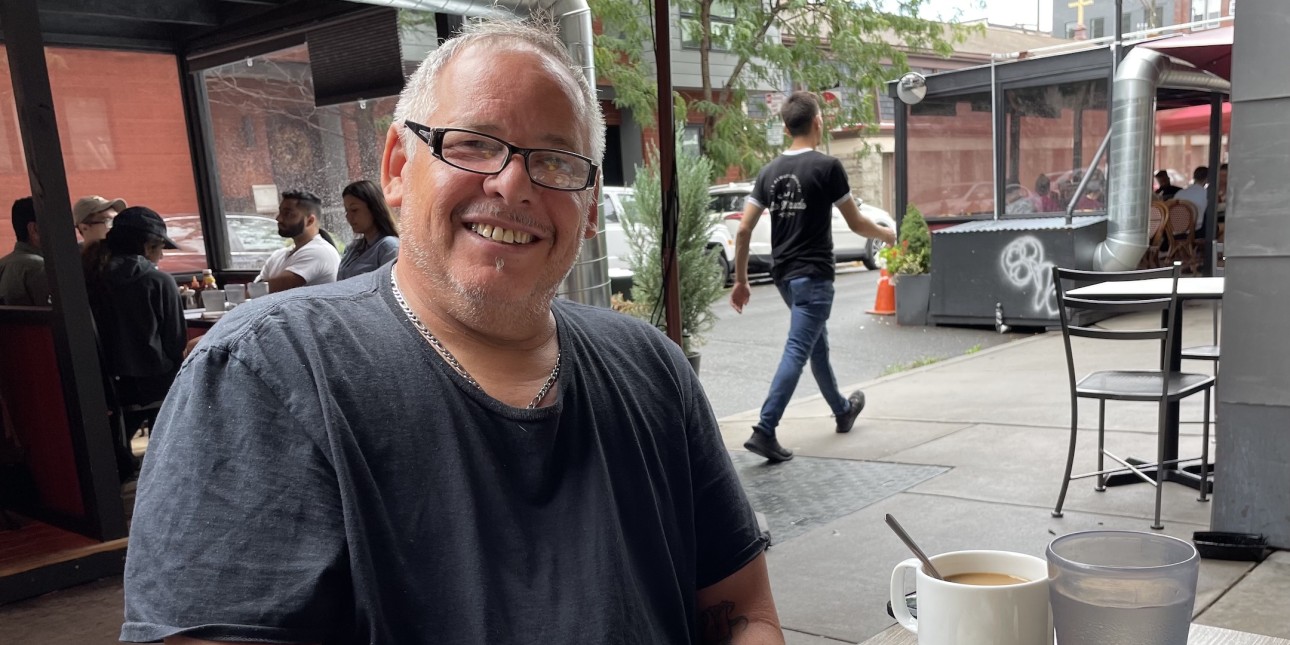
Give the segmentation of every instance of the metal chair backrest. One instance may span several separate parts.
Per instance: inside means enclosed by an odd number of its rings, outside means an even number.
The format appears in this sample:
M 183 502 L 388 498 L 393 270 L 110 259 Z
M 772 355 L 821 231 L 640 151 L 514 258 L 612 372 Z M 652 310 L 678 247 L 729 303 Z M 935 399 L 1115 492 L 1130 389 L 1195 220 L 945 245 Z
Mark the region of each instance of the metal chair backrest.
M 1108 340 L 1161 340 L 1160 365 L 1166 365 L 1175 341 L 1174 321 L 1177 304 L 1178 281 L 1182 270 L 1181 263 L 1175 262 L 1170 267 L 1122 272 L 1098 272 L 1053 267 L 1053 281 L 1056 293 L 1072 396 L 1074 399 L 1077 381 L 1071 337 L 1081 337 Z M 1102 282 L 1136 282 L 1166 279 L 1169 288 L 1158 297 L 1136 298 L 1085 296 L 1071 296 L 1067 294 L 1066 281 L 1086 284 Z M 1080 324 L 1072 324 L 1072 320 L 1079 319 L 1082 312 L 1114 314 L 1153 312 L 1161 315 L 1160 326 L 1141 329 L 1108 329 Z M 1162 398 L 1168 395 L 1168 379 L 1163 379 Z

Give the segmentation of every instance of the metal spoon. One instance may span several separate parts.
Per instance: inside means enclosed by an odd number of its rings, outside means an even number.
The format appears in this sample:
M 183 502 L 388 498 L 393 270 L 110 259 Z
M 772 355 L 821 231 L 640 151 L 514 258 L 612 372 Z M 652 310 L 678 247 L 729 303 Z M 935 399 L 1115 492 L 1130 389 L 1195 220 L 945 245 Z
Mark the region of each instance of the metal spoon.
M 892 515 L 886 514 L 885 518 L 886 522 L 895 533 L 923 564 L 925 572 L 931 577 L 940 580 L 945 580 L 935 568 L 929 559 Z

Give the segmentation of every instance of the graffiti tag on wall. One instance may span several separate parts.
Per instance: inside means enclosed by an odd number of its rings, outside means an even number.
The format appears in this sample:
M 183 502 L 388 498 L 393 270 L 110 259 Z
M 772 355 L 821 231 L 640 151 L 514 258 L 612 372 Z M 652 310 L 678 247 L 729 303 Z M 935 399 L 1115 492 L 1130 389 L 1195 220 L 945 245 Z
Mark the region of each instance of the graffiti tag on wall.
M 1033 311 L 1037 314 L 1050 317 L 1058 315 L 1058 310 L 1052 283 L 1051 269 L 1055 264 L 1045 259 L 1044 247 L 1038 238 L 1028 235 L 1016 238 L 1005 247 L 1000 257 L 1001 267 L 1008 282 L 1018 289 L 1031 294 L 1031 303 Z

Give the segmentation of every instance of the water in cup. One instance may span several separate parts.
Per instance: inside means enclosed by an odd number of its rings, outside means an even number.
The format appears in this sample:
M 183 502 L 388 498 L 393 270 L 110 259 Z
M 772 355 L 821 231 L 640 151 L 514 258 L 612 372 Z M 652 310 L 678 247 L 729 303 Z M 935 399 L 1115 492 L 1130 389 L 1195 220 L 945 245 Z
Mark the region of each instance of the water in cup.
M 1056 538 L 1047 549 L 1051 604 L 1058 643 L 1065 645 L 1102 645 L 1106 643 L 1131 643 L 1135 645 L 1186 645 L 1199 570 L 1199 555 L 1190 543 L 1164 535 L 1130 531 L 1086 531 Z
M 228 302 L 231 308 L 243 303 L 247 297 L 244 285 L 239 283 L 233 283 L 226 285 L 225 291 Z
M 1180 593 L 1172 593 L 1175 602 L 1155 605 L 1158 600 L 1143 597 L 1138 600 L 1118 602 L 1110 598 L 1132 596 L 1131 589 L 1103 588 L 1065 588 L 1050 595 L 1060 644 L 1067 645 L 1118 643 L 1147 644 L 1186 644 L 1189 632 L 1193 598 Z M 1112 585 L 1135 586 L 1135 583 L 1119 582 Z

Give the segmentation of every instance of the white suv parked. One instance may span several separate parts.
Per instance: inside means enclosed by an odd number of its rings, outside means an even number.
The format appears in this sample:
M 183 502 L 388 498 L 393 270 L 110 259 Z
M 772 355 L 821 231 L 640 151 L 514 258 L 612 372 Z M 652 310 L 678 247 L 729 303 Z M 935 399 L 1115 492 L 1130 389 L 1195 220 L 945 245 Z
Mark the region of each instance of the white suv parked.
M 877 253 L 885 244 L 879 240 L 867 238 L 852 232 L 837 207 L 832 209 L 832 233 L 835 259 L 837 263 L 859 261 L 868 269 L 878 268 L 883 263 Z M 711 186 L 708 191 L 711 197 L 710 210 L 720 213 L 732 238 L 737 234 L 743 213 L 745 199 L 754 187 L 752 183 L 745 182 Z M 771 228 L 768 213 L 758 219 L 750 244 L 749 273 L 760 273 L 769 271 L 771 264 Z M 895 230 L 896 226 L 894 219 L 884 210 L 864 203 L 856 198 L 862 216 L 883 227 Z
M 603 226 L 610 277 L 628 276 L 632 273 L 629 260 L 630 248 L 627 242 L 622 222 L 635 200 L 634 189 L 630 187 L 605 186 L 601 188 L 599 215 Z M 721 268 L 724 281 L 728 285 L 733 282 L 734 248 L 733 238 L 728 228 L 720 223 L 712 226 L 707 247 L 712 253 Z

